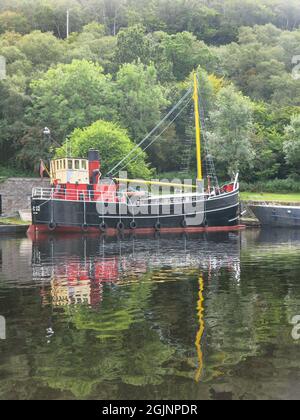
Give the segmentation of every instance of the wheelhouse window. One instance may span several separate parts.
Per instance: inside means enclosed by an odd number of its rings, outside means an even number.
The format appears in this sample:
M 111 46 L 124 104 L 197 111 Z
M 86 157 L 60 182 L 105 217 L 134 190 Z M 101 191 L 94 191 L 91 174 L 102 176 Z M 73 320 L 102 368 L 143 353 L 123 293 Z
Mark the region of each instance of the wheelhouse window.
M 73 161 L 72 160 L 68 160 L 68 169 L 71 170 L 73 169 Z
M 82 169 L 85 170 L 87 169 L 87 164 L 85 160 L 82 160 Z
M 80 164 L 79 160 L 75 160 L 75 170 L 79 170 L 80 168 Z

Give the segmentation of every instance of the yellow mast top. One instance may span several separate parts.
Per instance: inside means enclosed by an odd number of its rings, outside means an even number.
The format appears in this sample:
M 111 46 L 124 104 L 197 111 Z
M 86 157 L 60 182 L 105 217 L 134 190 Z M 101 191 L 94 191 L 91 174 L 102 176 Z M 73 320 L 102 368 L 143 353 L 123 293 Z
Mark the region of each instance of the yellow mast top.
M 198 81 L 196 71 L 194 71 L 194 93 L 193 97 L 194 101 L 195 123 L 196 133 L 196 146 L 197 168 L 197 180 L 202 182 L 203 178 L 202 164 L 201 155 L 201 134 L 200 127 L 199 106 L 198 85 Z

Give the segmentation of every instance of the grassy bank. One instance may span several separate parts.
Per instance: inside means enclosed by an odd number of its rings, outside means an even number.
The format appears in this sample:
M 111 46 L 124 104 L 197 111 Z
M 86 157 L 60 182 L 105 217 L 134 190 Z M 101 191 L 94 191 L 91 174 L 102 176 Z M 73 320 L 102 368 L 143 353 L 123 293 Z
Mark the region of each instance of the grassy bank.
M 0 217 L 0 225 L 28 225 L 29 223 L 30 222 L 25 222 L 21 220 L 22 219 L 15 217 L 17 218 L 6 218 Z
M 270 201 L 275 202 L 294 203 L 300 203 L 300 193 L 284 194 L 271 193 L 249 192 L 242 192 L 241 195 L 241 199 L 247 201 Z

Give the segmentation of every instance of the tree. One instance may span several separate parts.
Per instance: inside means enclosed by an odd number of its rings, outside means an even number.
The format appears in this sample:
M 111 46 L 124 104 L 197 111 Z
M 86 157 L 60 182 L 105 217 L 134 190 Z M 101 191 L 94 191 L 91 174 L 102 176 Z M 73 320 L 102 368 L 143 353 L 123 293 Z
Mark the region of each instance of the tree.
M 116 115 L 114 109 L 114 105 L 115 97 L 110 75 L 104 76 L 102 67 L 97 64 L 92 63 L 85 60 L 80 61 L 75 60 L 70 64 L 61 64 L 45 73 L 42 78 L 31 83 L 32 97 L 32 105 L 27 111 L 27 120 L 29 125 L 42 128 L 46 126 L 50 127 L 56 142 L 61 142 L 76 128 L 81 128 L 89 125 L 93 122 L 99 119 L 113 119 Z
M 148 1 L 150 0 L 131 0 L 127 2 L 126 7 L 124 11 L 127 19 L 127 26 L 132 26 L 138 23 L 142 24 L 146 29 L 147 32 L 153 32 L 167 29 L 163 18 L 160 14 L 160 8 L 161 2 L 156 0 Z
M 151 51 L 150 50 L 151 61 L 154 65 L 157 72 L 158 81 L 164 84 L 173 82 L 175 79 L 173 75 L 173 63 L 169 58 L 167 49 L 167 45 L 166 41 L 169 35 L 164 32 L 160 31 L 159 32 L 155 32 L 148 35 L 150 41 Z
M 293 30 L 299 27 L 300 23 L 300 5 L 298 0 L 288 0 L 290 1 L 282 0 L 277 0 L 271 3 L 271 7 L 275 16 L 275 23 L 281 28 L 289 30 Z
M 300 118 L 300 114 L 294 115 L 291 119 L 290 125 L 286 127 L 285 134 L 284 151 L 287 162 L 291 165 L 294 171 L 299 174 L 300 172 Z
M 1 99 L 0 104 L 0 163 L 7 165 L 20 145 L 19 145 L 17 141 L 23 134 L 26 127 L 23 122 L 24 108 L 28 105 L 29 99 L 24 93 L 20 91 L 8 80 L 4 81 L 0 81 L 0 95 Z
M 115 56 L 116 56 L 116 61 L 121 65 L 125 63 L 131 63 L 137 60 L 145 64 L 149 64 L 151 59 L 150 52 L 150 44 L 149 40 L 145 35 L 145 28 L 141 25 L 136 25 L 122 30 L 118 33 L 117 40 L 117 44 Z
M 286 178 L 288 171 L 283 151 L 284 126 L 289 122 L 292 110 L 286 108 L 282 109 L 275 109 L 271 106 L 262 102 L 254 104 L 254 115 L 255 135 L 253 138 L 252 145 L 255 151 L 255 160 L 253 163 L 253 170 L 243 176 L 246 182 L 255 182 L 260 180 L 277 179 Z
M 70 62 L 74 59 L 84 59 L 99 63 L 104 69 L 105 73 L 115 72 L 117 66 L 114 61 L 114 57 L 117 40 L 116 37 L 105 35 L 105 26 L 94 22 L 91 23 L 83 27 L 82 33 L 72 33 L 68 40 L 68 47 L 66 53 L 66 61 Z
M 169 102 L 175 103 L 185 89 L 190 72 L 200 65 L 209 75 L 223 81 L 223 87 L 230 82 L 265 110 L 254 113 L 265 119 L 262 123 L 255 121 L 255 135 L 251 140 L 257 156 L 253 171 L 245 173 L 246 178 L 260 178 L 285 177 L 290 169 L 283 153 L 283 140 L 284 126 L 289 124 L 291 113 L 299 114 L 300 98 L 300 83 L 292 75 L 296 75 L 297 57 L 300 53 L 300 6 L 297 0 L 196 0 L 0 0 L 0 55 L 6 57 L 6 73 L 5 90 L 1 89 L 2 110 L 6 107 L 0 118 L 1 160 L 16 159 L 26 167 L 31 167 L 37 153 L 48 154 L 47 147 L 42 142 L 41 130 L 46 125 L 50 126 L 55 141 L 60 143 L 77 127 L 82 128 L 99 119 L 117 122 L 128 130 L 132 139 L 138 142 L 161 118 Z M 151 162 L 161 169 L 178 170 L 180 165 L 180 151 L 185 139 L 190 137 L 190 111 L 187 107 L 162 138 L 148 149 Z M 215 106 L 216 98 L 204 80 L 200 80 L 201 96 L 207 116 Z M 66 10 L 70 10 L 70 37 L 66 39 Z M 170 162 L 168 150 L 177 156 Z M 207 122 L 207 129 L 214 134 L 214 128 Z
M 206 69 L 206 71 L 210 71 L 215 67 L 217 60 L 216 56 L 210 50 L 203 42 L 197 40 L 195 36 L 188 32 L 183 32 L 165 38 L 164 43 L 166 47 L 167 56 L 173 65 L 173 72 L 176 79 L 180 81 L 185 79 L 191 72 L 193 70 L 200 66 Z
M 272 22 L 274 16 L 270 8 L 266 7 L 261 0 L 243 0 L 242 2 L 239 0 L 224 0 L 224 18 L 233 24 L 238 27 L 245 26 L 253 26 L 257 24 L 261 25 Z
M 18 32 L 23 34 L 27 33 L 30 29 L 30 27 L 27 20 L 25 16 L 20 13 L 8 10 L 0 14 L 0 33 L 9 32 Z
M 64 49 L 62 42 L 57 39 L 53 34 L 49 33 L 43 33 L 39 31 L 34 31 L 29 34 L 24 36 L 20 40 L 16 45 L 20 50 L 33 65 L 36 71 L 45 71 L 52 65 L 63 61 Z
M 278 106 L 283 108 L 285 107 L 300 106 L 300 87 L 299 80 L 294 80 L 292 76 L 287 73 L 282 74 L 284 75 L 278 76 L 273 76 L 271 79 L 272 85 L 273 87 L 272 102 L 274 106 Z
M 109 122 L 99 120 L 87 128 L 74 130 L 70 137 L 61 148 L 57 149 L 57 156 L 61 157 L 66 156 L 67 150 L 72 150 L 73 156 L 80 157 L 86 157 L 91 148 L 100 150 L 102 171 L 104 175 L 126 156 L 131 152 L 134 147 L 134 143 L 129 138 L 126 131 L 116 124 Z M 141 151 L 141 149 L 137 149 L 131 157 L 137 156 L 136 160 L 128 164 L 126 169 L 130 176 L 136 177 L 147 178 L 151 177 L 152 173 L 146 161 L 146 154 Z
M 87 12 L 86 8 L 81 6 L 77 0 L 20 0 L 20 4 L 18 7 L 27 18 L 32 28 L 40 30 L 43 32 L 51 32 L 58 38 L 66 38 L 66 11 L 70 9 L 70 28 L 72 32 L 78 31 L 87 23 L 91 20 Z
M 237 91 L 231 85 L 221 89 L 218 95 L 216 103 L 216 110 L 212 111 L 210 115 L 211 121 L 211 125 L 214 129 L 208 135 L 210 148 L 214 158 L 222 167 L 227 169 L 228 174 L 232 175 L 232 172 L 236 172 L 240 170 L 246 170 L 252 165 L 254 157 L 254 153 L 251 140 L 254 131 L 253 120 L 253 106 L 250 100 Z
M 122 66 L 117 75 L 116 85 L 118 94 L 118 105 L 120 118 L 122 125 L 128 129 L 132 137 L 135 141 L 139 141 L 161 120 L 162 112 L 168 103 L 164 96 L 164 90 L 157 80 L 157 74 L 153 65 L 145 66 L 141 63 L 135 64 L 126 64 Z

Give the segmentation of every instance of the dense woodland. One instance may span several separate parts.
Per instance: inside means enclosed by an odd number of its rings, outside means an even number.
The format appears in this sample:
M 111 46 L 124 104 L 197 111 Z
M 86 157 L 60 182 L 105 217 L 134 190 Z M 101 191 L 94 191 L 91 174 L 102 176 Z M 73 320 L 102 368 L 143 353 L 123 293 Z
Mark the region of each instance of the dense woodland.
M 85 153 L 90 146 L 99 147 L 102 155 L 104 172 L 108 170 L 139 142 L 171 108 L 191 84 L 191 71 L 198 69 L 201 96 L 206 124 L 206 140 L 210 154 L 214 157 L 219 174 L 222 178 L 239 169 L 245 182 L 252 183 L 285 180 L 284 188 L 299 189 L 300 166 L 300 68 L 300 4 L 299 0 L 0 0 L 0 55 L 6 58 L 7 76 L 0 83 L 0 175 L 11 168 L 30 173 L 36 168 L 40 159 L 64 152 L 69 146 L 73 154 Z M 174 123 L 169 121 L 160 140 L 154 143 L 127 168 L 131 175 L 148 177 L 155 173 L 177 172 L 182 169 L 182 157 L 186 148 L 191 148 L 192 109 L 189 105 Z M 51 139 L 42 136 L 45 125 L 51 129 Z M 67 38 L 67 9 L 70 15 L 70 36 Z

